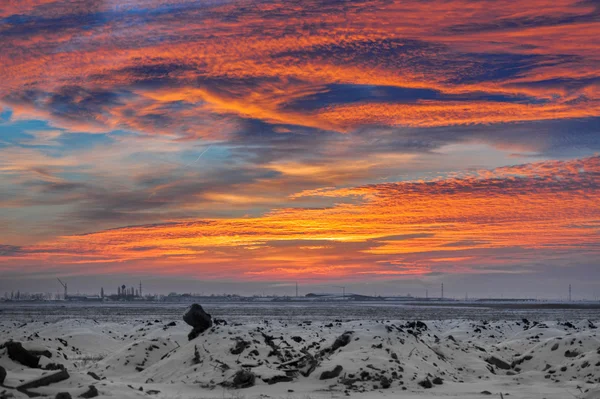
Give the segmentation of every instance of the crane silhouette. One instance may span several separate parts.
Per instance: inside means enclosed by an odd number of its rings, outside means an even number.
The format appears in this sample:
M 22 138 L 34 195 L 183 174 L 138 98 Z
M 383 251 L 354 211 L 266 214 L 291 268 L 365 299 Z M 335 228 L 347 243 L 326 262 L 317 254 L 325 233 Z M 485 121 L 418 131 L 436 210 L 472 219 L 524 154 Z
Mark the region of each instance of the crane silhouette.
M 66 300 L 68 296 L 68 294 L 67 283 L 65 283 L 58 278 L 57 279 L 59 282 L 64 288 L 64 299 Z
M 343 299 L 345 299 L 345 291 L 346 287 L 344 286 L 334 286 L 332 287 L 341 288 L 343 292 Z

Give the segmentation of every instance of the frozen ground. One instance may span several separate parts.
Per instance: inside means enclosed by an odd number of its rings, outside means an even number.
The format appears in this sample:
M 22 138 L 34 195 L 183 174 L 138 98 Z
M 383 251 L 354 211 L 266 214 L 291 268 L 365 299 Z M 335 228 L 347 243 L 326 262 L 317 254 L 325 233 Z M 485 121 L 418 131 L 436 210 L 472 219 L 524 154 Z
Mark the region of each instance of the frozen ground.
M 186 337 L 191 328 L 180 319 L 185 307 L 176 305 L 128 306 L 69 305 L 65 307 L 29 305 L 25 306 L 2 305 L 0 315 L 0 345 L 13 339 L 40 356 L 39 368 L 30 368 L 10 359 L 7 346 L 0 349 L 0 364 L 8 373 L 0 397 L 27 398 L 26 394 L 11 388 L 57 372 L 60 364 L 68 371 L 68 378 L 26 392 L 54 398 L 58 392 L 69 392 L 73 398 L 86 394 L 93 385 L 101 398 L 262 398 L 303 399 L 346 398 L 545 398 L 549 399 L 600 398 L 600 360 L 599 315 L 597 310 L 529 310 L 430 308 L 401 308 L 385 305 L 264 305 L 206 304 L 206 311 L 228 323 L 217 325 L 190 342 Z M 240 370 L 250 371 L 254 377 L 254 386 L 243 388 L 234 385 L 245 381 L 235 376 Z
M 523 318 L 538 320 L 573 320 L 600 319 L 600 306 L 573 306 L 569 308 L 554 307 L 550 308 L 543 307 L 539 304 L 526 304 L 521 308 L 514 308 L 510 305 L 489 307 L 433 305 L 421 306 L 389 302 L 345 302 L 331 302 L 300 303 L 220 302 L 203 303 L 214 317 L 221 317 L 231 321 L 248 322 L 261 321 L 265 319 L 290 321 L 299 320 L 327 321 L 332 319 L 355 320 L 446 320 L 450 319 L 489 320 L 519 320 Z M 180 320 L 181 315 L 189 304 L 147 303 L 136 303 L 132 302 L 114 303 L 73 302 L 64 304 L 15 302 L 11 303 L 0 303 L 0 318 L 22 321 L 41 320 L 53 322 L 68 318 L 79 319 L 93 319 L 99 321 L 126 321 L 135 318 L 156 318 Z

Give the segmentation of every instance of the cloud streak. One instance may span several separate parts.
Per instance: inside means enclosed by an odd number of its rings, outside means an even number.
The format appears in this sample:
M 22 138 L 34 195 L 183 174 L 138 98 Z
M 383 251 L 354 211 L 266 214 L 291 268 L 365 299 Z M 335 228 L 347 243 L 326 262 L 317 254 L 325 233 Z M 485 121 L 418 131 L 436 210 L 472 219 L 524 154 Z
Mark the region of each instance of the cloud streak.
M 366 273 L 375 277 L 421 275 L 435 272 L 454 273 L 481 273 L 500 265 L 527 264 L 535 257 L 564 257 L 574 253 L 590 259 L 598 256 L 598 237 L 600 214 L 596 205 L 600 187 L 600 157 L 567 161 L 551 161 L 478 172 L 473 175 L 428 181 L 381 184 L 344 189 L 319 190 L 301 193 L 296 196 L 332 196 L 342 199 L 337 205 L 325 208 L 290 208 L 276 210 L 259 217 L 215 219 L 129 227 L 61 238 L 34 246 L 9 247 L 2 253 L 4 273 L 24 264 L 60 265 L 60 269 L 74 273 L 80 263 L 86 265 L 86 273 L 106 274 L 124 266 L 129 272 L 152 273 L 171 275 L 192 275 L 200 278 L 277 280 L 294 278 L 315 281 L 344 278 L 351 279 Z M 355 196 L 362 198 L 359 202 L 342 200 Z M 520 273 L 528 270 L 524 268 L 510 271 Z M 38 267 L 31 267 L 30 272 L 38 271 Z

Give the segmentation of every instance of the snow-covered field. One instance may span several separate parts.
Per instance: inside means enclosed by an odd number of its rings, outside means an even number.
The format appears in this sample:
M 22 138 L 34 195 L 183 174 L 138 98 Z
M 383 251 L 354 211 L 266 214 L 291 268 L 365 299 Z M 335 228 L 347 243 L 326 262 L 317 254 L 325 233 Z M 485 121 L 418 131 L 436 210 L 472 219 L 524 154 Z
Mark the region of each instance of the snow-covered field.
M 54 398 L 59 392 L 68 392 L 73 397 L 91 397 L 97 389 L 99 397 L 124 398 L 283 398 L 287 399 L 330 398 L 540 398 L 555 399 L 578 398 L 600 398 L 600 357 L 599 318 L 585 319 L 574 317 L 569 322 L 562 318 L 525 320 L 513 317 L 491 321 L 459 319 L 408 321 L 372 317 L 350 318 L 331 316 L 328 320 L 305 313 L 300 317 L 253 317 L 246 318 L 232 310 L 233 317 L 228 317 L 224 307 L 215 313 L 209 303 L 204 308 L 222 321 L 190 342 L 187 337 L 191 328 L 180 319 L 185 308 L 176 308 L 177 317 L 166 317 L 160 310 L 154 318 L 142 311 L 144 317 L 116 317 L 112 319 L 100 311 L 97 318 L 89 307 L 85 317 L 62 319 L 24 310 L 21 315 L 3 308 L 0 314 L 0 364 L 7 372 L 0 397 L 26 398 L 35 393 Z M 28 367 L 9 358 L 6 341 L 17 341 L 40 358 L 38 367 Z M 62 380 L 35 388 L 17 390 L 13 388 L 42 377 L 59 373 Z M 485 318 L 485 309 L 479 312 Z

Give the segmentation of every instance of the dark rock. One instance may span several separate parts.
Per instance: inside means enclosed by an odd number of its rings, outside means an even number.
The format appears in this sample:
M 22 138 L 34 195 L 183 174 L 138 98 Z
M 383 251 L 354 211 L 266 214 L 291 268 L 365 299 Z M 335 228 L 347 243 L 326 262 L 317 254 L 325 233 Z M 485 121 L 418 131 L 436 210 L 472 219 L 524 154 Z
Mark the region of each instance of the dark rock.
M 512 366 L 506 362 L 505 361 L 494 356 L 488 357 L 490 358 L 485 359 L 486 362 L 499 368 L 505 370 L 509 370 Z
M 567 350 L 564 355 L 565 357 L 570 358 L 577 357 L 580 353 L 576 350 L 572 350 L 574 351 Z
M 72 399 L 72 397 L 70 393 L 68 392 L 61 392 L 56 394 L 55 399 Z
M 86 373 L 94 379 L 100 381 L 98 380 L 102 380 L 101 379 L 97 374 L 92 371 L 88 371 L 90 372 Z
M 245 370 L 238 370 L 234 376 L 232 383 L 232 387 L 238 389 L 243 388 L 247 388 L 255 385 L 256 376 L 252 372 Z
M 271 385 L 282 382 L 289 382 L 293 381 L 293 378 L 289 376 L 275 376 L 268 379 L 264 379 L 262 380 L 270 385 Z
M 190 341 L 196 338 L 200 335 L 200 332 L 198 330 L 194 329 L 192 329 L 188 335 L 188 340 Z
M 481 394 L 484 395 L 491 395 L 493 394 L 489 391 L 485 390 L 486 391 L 482 391 Z
M 226 325 L 228 324 L 226 320 L 222 319 L 214 319 L 213 321 L 215 325 Z
M 433 385 L 431 381 L 427 378 L 426 379 L 419 382 L 419 383 L 417 384 L 426 389 L 429 389 L 433 387 Z
M 337 365 L 333 370 L 329 371 L 325 371 L 321 374 L 320 379 L 321 380 L 331 379 L 334 378 L 338 377 L 341 373 L 343 369 L 343 367 L 339 365 Z
M 66 367 L 62 364 L 56 363 L 48 363 L 50 364 L 46 364 L 43 368 L 45 370 L 61 370 L 65 368 Z
M 588 328 L 593 329 L 597 329 L 597 326 L 595 325 L 594 324 L 592 321 L 588 320 Z
M 559 348 L 559 344 L 557 343 L 556 343 L 552 346 L 551 351 L 554 351 L 558 349 Z
M 200 354 L 197 348 L 197 346 L 194 346 L 194 351 L 193 364 L 199 364 L 201 361 Z
M 315 359 L 312 355 L 308 354 L 304 357 L 304 361 L 300 364 L 299 362 L 298 368 L 300 372 L 304 377 L 308 377 L 317 367 L 319 363 L 317 359 Z
M 52 353 L 48 350 L 40 350 L 42 351 L 34 350 L 29 350 L 30 353 L 35 356 L 39 358 L 39 357 L 44 356 L 48 358 L 50 358 L 52 357 Z
M 169 323 L 165 326 L 172 327 L 176 326 L 176 322 L 174 321 L 173 321 Z
M 380 380 L 381 386 L 383 389 L 387 389 L 390 388 L 391 384 L 391 383 L 390 379 L 384 376 L 382 376 Z
M 251 343 L 240 338 L 236 338 L 236 345 L 232 348 L 230 349 L 230 353 L 234 355 L 238 355 L 242 353 L 246 348 L 250 347 Z
M 68 379 L 70 376 L 66 370 L 61 370 L 59 372 L 47 375 L 42 376 L 36 379 L 22 384 L 15 389 L 21 391 L 25 391 L 32 388 L 36 388 L 49 385 L 55 383 Z
M 438 385 L 442 385 L 443 383 L 443 379 L 439 377 L 435 377 L 432 381 L 433 384 Z
M 7 375 L 7 373 L 5 369 L 1 366 L 0 367 L 0 386 L 3 385 L 5 379 Z
M 303 340 L 303 338 L 299 336 L 295 336 L 291 337 L 292 340 L 298 343 L 302 342 Z
M 187 324 L 193 327 L 193 329 L 188 335 L 188 339 L 191 340 L 195 338 L 200 334 L 210 328 L 213 324 L 211 315 L 205 312 L 202 307 L 198 304 L 192 304 L 186 313 L 184 314 L 183 319 Z
M 86 398 L 93 398 L 99 396 L 99 393 L 97 389 L 94 385 L 90 385 L 87 391 L 79 396 L 79 397 Z
M 330 349 L 330 352 L 333 352 L 341 347 L 345 347 L 350 341 L 353 333 L 352 331 L 347 331 L 337 338 L 336 339 Z
M 27 367 L 34 368 L 39 368 L 39 357 L 34 355 L 24 348 L 20 342 L 9 341 L 5 345 L 8 355 L 10 359 L 23 365 Z

